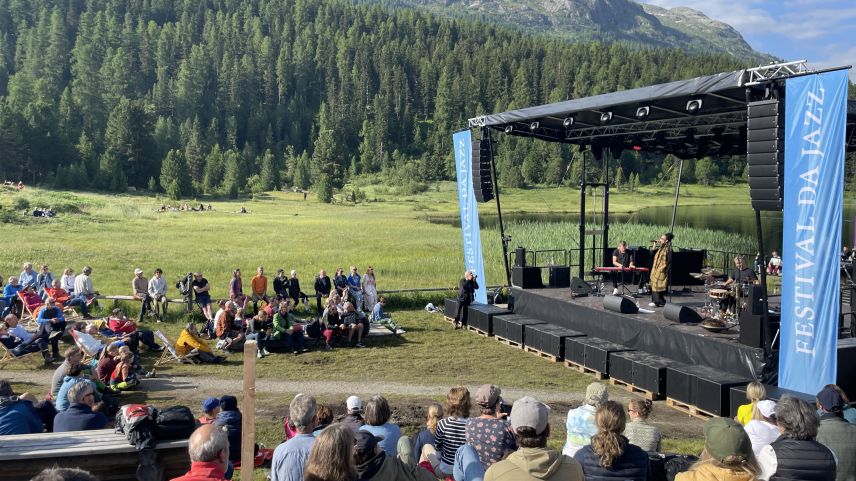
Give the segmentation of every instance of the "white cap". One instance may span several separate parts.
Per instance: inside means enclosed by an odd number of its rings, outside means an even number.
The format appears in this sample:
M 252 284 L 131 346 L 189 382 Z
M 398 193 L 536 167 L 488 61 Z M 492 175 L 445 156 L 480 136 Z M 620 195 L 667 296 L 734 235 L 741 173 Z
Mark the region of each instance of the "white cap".
M 134 271 L 135 275 L 143 273 L 143 270 L 139 268 L 136 268 Z
M 360 411 L 362 408 L 362 402 L 360 398 L 354 395 L 348 397 L 346 401 L 347 410 L 350 412 L 355 411 Z
M 772 417 L 775 411 L 776 404 L 777 403 L 771 400 L 762 400 L 757 403 L 757 407 L 762 415 L 768 418 Z

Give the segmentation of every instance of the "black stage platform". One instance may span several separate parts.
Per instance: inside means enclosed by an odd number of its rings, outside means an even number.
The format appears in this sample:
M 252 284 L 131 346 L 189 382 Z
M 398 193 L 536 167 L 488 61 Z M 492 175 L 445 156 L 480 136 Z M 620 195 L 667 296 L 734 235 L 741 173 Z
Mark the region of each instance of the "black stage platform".
M 626 346 L 632 349 L 651 353 L 692 366 L 701 365 L 751 379 L 759 379 L 764 365 L 763 350 L 743 345 L 737 342 L 739 327 L 720 334 L 711 333 L 696 324 L 680 324 L 666 319 L 662 314 L 663 308 L 648 308 L 647 303 L 651 300 L 646 297 L 637 298 L 640 308 L 655 311 L 651 313 L 622 314 L 603 309 L 603 297 L 592 296 L 573 298 L 570 289 L 524 289 L 513 288 L 514 302 L 514 313 L 527 316 Z M 704 304 L 705 296 L 703 292 L 676 292 L 672 298 L 672 303 L 698 308 Z

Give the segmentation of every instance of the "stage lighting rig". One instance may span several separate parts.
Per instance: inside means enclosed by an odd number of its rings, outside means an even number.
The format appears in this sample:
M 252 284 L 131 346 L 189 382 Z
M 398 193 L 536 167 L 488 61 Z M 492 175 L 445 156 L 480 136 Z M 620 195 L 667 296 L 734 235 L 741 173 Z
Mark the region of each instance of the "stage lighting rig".
M 601 123 L 607 123 L 611 121 L 613 117 L 613 113 L 611 112 L 603 112 L 600 117 L 600 118 Z
M 689 114 L 694 115 L 698 113 L 701 109 L 703 103 L 701 99 L 693 99 L 687 102 L 686 109 Z
M 538 121 L 533 121 L 529 126 L 530 131 L 534 132 L 535 131 L 539 128 L 540 124 Z
M 564 119 L 562 123 L 563 127 L 567 129 L 573 125 L 576 119 L 572 116 L 571 116 L 564 118 Z
M 648 106 L 643 106 L 645 107 L 639 107 L 636 112 L 636 118 L 640 120 L 645 120 L 650 114 L 650 109 L 652 109 Z

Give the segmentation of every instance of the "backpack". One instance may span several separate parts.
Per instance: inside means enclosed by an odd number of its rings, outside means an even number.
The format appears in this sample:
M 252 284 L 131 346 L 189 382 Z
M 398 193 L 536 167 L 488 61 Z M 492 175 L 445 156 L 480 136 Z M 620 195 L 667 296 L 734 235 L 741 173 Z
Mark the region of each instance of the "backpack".
M 313 318 L 309 323 L 305 325 L 305 335 L 310 338 L 315 339 L 319 338 L 322 334 L 321 323 L 317 318 Z
M 178 281 L 176 285 L 181 295 L 186 296 L 191 293 L 191 287 L 193 279 L 193 275 L 189 272 L 188 275 Z
M 156 412 L 155 418 L 155 435 L 158 440 L 165 440 L 188 439 L 196 427 L 196 421 L 190 409 L 185 406 L 173 406 Z

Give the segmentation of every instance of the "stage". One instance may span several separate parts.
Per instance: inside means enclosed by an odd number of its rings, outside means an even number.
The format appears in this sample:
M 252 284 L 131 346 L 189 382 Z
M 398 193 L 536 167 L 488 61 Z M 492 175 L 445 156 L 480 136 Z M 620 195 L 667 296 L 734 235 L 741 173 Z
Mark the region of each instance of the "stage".
M 626 346 L 635 350 L 647 352 L 689 365 L 701 365 L 744 377 L 758 379 L 764 366 L 763 350 L 738 343 L 739 325 L 723 333 L 711 333 L 696 324 L 681 324 L 665 319 L 662 308 L 649 308 L 650 297 L 640 297 L 633 301 L 638 301 L 641 309 L 655 311 L 650 313 L 622 314 L 606 310 L 603 306 L 603 297 L 588 296 L 574 298 L 569 288 L 524 289 L 512 288 L 514 299 L 514 313 L 534 318 Z M 705 294 L 700 287 L 694 291 L 676 291 L 671 298 L 672 303 L 692 307 L 704 306 Z M 771 308 L 778 303 L 778 297 L 770 297 Z

